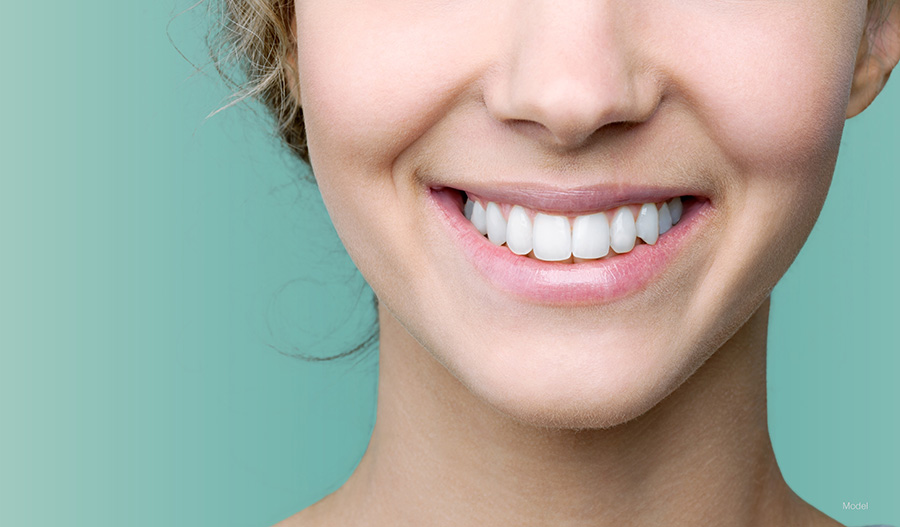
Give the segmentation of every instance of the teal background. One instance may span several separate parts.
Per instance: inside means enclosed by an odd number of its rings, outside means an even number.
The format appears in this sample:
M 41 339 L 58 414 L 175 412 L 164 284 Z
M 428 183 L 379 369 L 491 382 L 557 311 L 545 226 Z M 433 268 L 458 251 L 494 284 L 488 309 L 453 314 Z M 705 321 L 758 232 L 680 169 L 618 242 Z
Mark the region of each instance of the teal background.
M 209 67 L 199 74 L 170 44 L 165 27 L 185 4 L 87 1 L 75 2 L 9 2 L 2 12 L 0 111 L 0 525 L 147 526 L 264 526 L 278 521 L 334 490 L 348 477 L 365 448 L 374 419 L 377 362 L 374 353 L 357 363 L 311 364 L 287 357 L 295 348 L 318 355 L 335 354 L 363 336 L 372 317 L 369 294 L 337 240 L 317 195 L 295 180 L 305 169 L 282 152 L 257 116 L 237 108 L 206 119 L 229 95 Z M 900 153 L 900 80 L 895 80 L 870 110 L 849 122 L 833 189 L 821 219 L 798 260 L 774 293 L 770 361 L 770 418 L 775 448 L 787 480 L 802 497 L 849 526 L 881 522 L 900 525 L 900 460 L 898 306 L 896 215 Z M 171 22 L 171 36 L 187 56 L 201 65 L 207 62 L 202 42 L 204 6 Z M 842 501 L 869 502 L 867 512 L 842 511 Z

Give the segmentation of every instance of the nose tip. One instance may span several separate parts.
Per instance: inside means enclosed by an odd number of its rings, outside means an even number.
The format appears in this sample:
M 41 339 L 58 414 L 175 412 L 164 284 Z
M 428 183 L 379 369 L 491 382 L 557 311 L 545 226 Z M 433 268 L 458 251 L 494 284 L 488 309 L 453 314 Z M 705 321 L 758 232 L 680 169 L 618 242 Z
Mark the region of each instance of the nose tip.
M 585 82 L 579 79 L 563 75 L 540 82 L 536 76 L 530 76 L 525 80 L 510 82 L 502 94 L 498 91 L 486 98 L 491 113 L 494 118 L 521 130 L 527 130 L 541 140 L 559 148 L 577 148 L 588 142 L 598 130 L 617 124 L 635 124 L 648 120 L 657 106 L 657 98 L 628 79 L 618 79 L 608 76 L 598 82 Z
M 495 69 L 484 87 L 484 102 L 493 118 L 552 147 L 568 149 L 581 147 L 600 130 L 618 123 L 636 124 L 648 120 L 658 107 L 661 97 L 660 90 L 648 69 L 641 66 L 639 42 L 617 23 L 614 4 L 589 4 L 573 2 L 561 10 L 557 3 L 554 10 L 538 10 L 523 13 L 519 18 L 519 32 L 510 41 L 510 48 L 503 66 Z

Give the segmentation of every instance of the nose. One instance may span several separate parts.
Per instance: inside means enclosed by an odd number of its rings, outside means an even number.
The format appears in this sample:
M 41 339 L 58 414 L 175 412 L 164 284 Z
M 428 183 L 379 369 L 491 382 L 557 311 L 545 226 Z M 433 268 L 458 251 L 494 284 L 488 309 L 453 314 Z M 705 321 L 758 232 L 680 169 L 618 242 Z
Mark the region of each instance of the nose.
M 620 2 L 616 0 L 532 0 L 514 15 L 505 58 L 486 81 L 484 99 L 490 116 L 557 149 L 574 149 L 582 146 L 601 129 L 615 123 L 639 123 L 648 120 L 656 110 L 661 98 L 658 84 L 640 57 L 640 44 L 635 22 L 634 2 Z

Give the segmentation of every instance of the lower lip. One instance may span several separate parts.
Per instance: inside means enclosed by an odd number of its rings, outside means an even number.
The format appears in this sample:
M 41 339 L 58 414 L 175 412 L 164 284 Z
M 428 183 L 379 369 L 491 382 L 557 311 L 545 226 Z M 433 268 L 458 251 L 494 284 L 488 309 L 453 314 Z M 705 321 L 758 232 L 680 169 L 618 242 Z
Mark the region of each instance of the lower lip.
M 547 262 L 513 254 L 507 247 L 495 245 L 477 231 L 473 225 L 463 216 L 457 191 L 431 188 L 428 201 L 449 231 L 469 263 L 496 289 L 523 300 L 541 304 L 568 305 L 600 304 L 611 302 L 642 290 L 657 279 L 677 256 L 691 234 L 704 223 L 709 201 L 695 201 L 685 208 L 683 217 L 653 245 L 637 244 L 631 252 L 587 262 L 571 263 Z

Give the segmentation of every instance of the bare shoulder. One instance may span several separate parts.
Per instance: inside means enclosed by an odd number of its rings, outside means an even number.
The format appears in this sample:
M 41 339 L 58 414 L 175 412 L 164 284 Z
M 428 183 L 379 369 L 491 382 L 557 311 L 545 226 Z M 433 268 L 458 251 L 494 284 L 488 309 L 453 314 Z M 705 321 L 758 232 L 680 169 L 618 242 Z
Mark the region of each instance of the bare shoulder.
M 338 510 L 334 505 L 334 493 L 312 505 L 289 517 L 273 526 L 274 527 L 328 527 L 344 525 L 339 517 Z
M 330 521 L 326 514 L 322 513 L 320 508 L 316 504 L 305 509 L 293 515 L 278 523 L 274 527 L 325 527 L 336 524 L 333 518 Z
M 321 515 L 315 513 L 311 507 L 299 512 L 287 518 L 272 527 L 325 527 L 329 525 L 334 525 L 334 523 L 327 522 Z
M 318 527 L 326 525 L 319 520 L 312 514 L 310 514 L 310 508 L 307 508 L 293 515 L 274 525 L 273 527 Z

